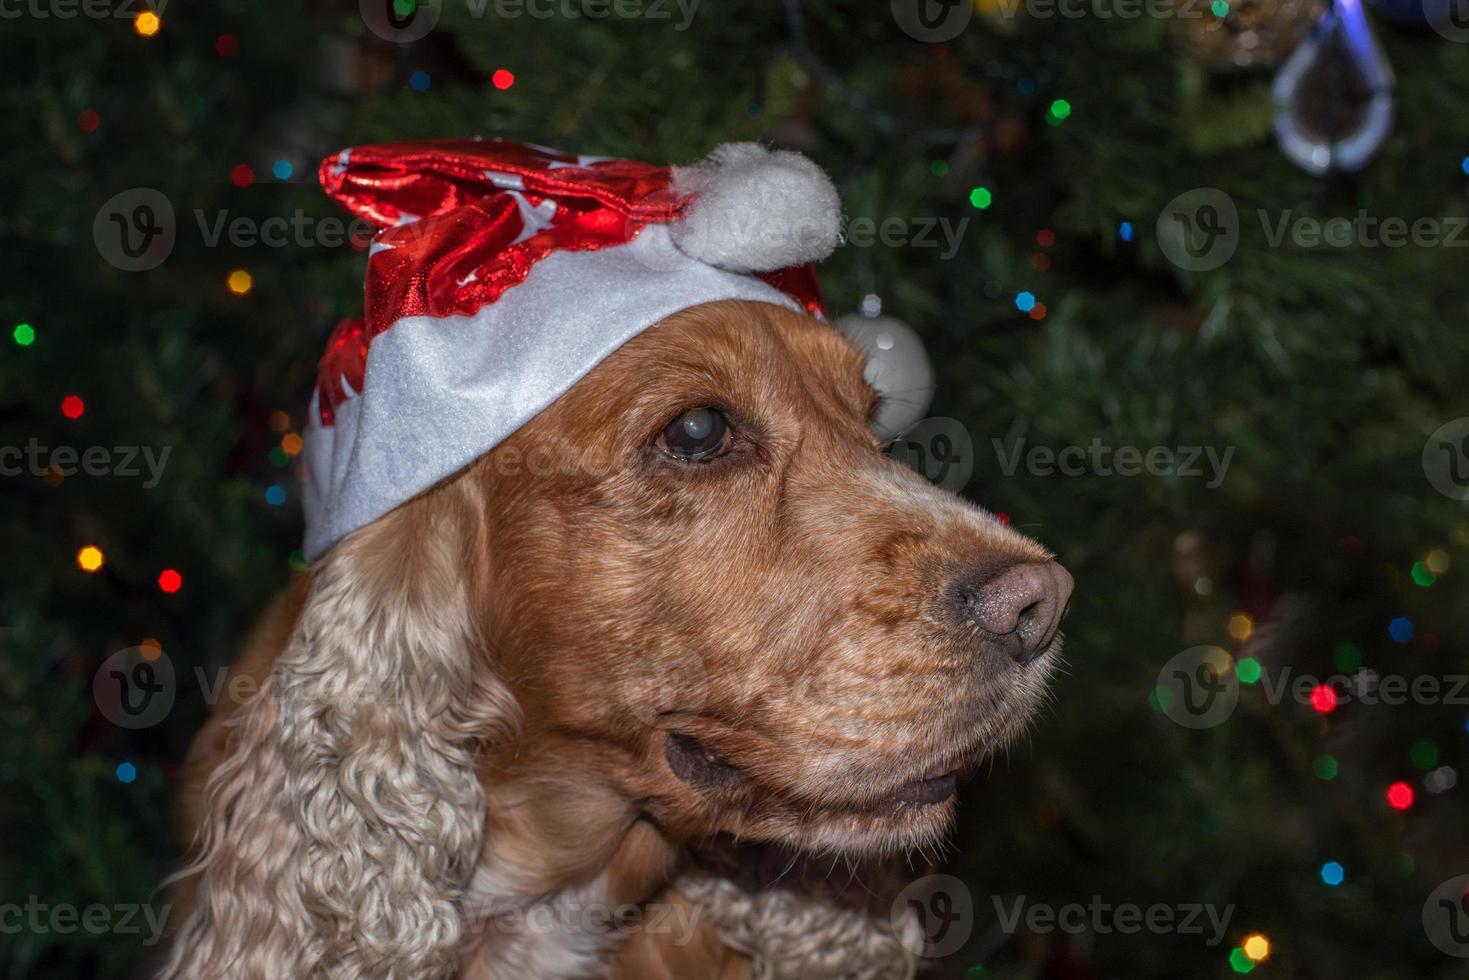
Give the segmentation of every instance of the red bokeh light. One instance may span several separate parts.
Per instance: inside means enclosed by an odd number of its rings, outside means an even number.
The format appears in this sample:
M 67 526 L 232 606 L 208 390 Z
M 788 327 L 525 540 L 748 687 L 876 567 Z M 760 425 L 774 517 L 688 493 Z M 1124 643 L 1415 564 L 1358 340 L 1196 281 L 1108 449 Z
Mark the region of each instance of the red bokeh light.
M 230 179 L 237 187 L 246 188 L 250 186 L 254 179 L 253 171 L 247 164 L 240 164 L 231 169 Z
M 231 34 L 222 34 L 215 40 L 215 48 L 218 55 L 223 58 L 229 58 L 234 56 L 238 50 L 238 43 L 236 38 Z
M 1414 804 L 1415 794 L 1413 789 L 1407 782 L 1399 781 L 1389 785 L 1386 794 L 1387 801 L 1392 808 L 1403 812 L 1408 809 Z
M 182 578 L 179 572 L 170 568 L 162 571 L 159 575 L 157 581 L 158 586 L 163 592 L 171 594 L 178 592 L 182 585 Z
M 79 418 L 83 415 L 85 408 L 83 400 L 78 396 L 73 394 L 65 396 L 62 401 L 60 406 L 62 414 L 69 419 L 75 419 Z
M 508 90 L 515 84 L 516 78 L 514 74 L 510 71 L 502 68 L 495 71 L 491 77 L 491 82 L 496 89 L 502 90 Z
M 100 125 L 100 116 L 94 109 L 85 109 L 80 112 L 78 118 L 78 124 L 80 129 L 86 133 L 91 133 L 96 131 Z
M 1310 692 L 1310 703 L 1313 709 L 1319 713 L 1326 714 L 1335 710 L 1339 702 L 1339 697 L 1332 686 L 1323 684 L 1316 687 Z

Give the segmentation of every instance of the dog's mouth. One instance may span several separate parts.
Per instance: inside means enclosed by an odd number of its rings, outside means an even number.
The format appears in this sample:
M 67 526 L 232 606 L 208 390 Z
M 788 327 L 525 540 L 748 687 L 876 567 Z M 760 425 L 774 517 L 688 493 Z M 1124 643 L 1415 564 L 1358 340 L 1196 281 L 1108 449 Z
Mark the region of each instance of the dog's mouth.
M 867 795 L 824 809 L 855 815 L 881 815 L 906 809 L 935 807 L 953 798 L 959 785 L 973 775 L 975 764 L 964 756 L 956 756 L 931 766 L 920 775 L 873 795 Z M 690 735 L 680 732 L 671 732 L 666 740 L 664 754 L 670 769 L 678 778 L 703 793 L 725 794 L 753 786 L 753 778 L 742 768 Z

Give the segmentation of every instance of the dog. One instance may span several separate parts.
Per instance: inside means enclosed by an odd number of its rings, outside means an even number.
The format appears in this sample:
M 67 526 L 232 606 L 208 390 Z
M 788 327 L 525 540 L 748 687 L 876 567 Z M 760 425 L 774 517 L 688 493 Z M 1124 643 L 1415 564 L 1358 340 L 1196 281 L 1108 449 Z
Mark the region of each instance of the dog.
M 713 841 L 769 846 L 794 859 L 878 860 L 938 843 L 954 821 L 956 783 L 1023 730 L 1058 662 L 1072 580 L 1043 546 L 889 458 L 868 426 L 882 398 L 864 379 L 864 356 L 828 323 L 774 305 L 734 300 L 687 308 L 629 341 L 506 441 L 466 468 L 342 540 L 274 602 L 232 670 L 259 683 L 254 698 L 218 705 L 192 747 L 185 770 L 182 821 L 193 851 L 180 885 L 188 912 L 163 975 L 193 978 L 728 978 L 752 976 L 752 957 L 732 947 L 678 881 Z M 624 928 L 647 907 L 699 919 L 692 931 Z M 571 912 L 609 910 L 597 924 Z

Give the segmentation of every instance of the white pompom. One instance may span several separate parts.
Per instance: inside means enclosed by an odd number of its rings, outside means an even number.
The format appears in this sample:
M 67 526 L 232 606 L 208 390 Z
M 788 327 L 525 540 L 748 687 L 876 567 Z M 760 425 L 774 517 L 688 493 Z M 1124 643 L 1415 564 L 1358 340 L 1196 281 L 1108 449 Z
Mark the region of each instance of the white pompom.
M 840 239 L 840 199 L 832 182 L 814 162 L 795 152 L 768 149 L 756 143 L 731 143 L 718 146 L 706 160 L 689 167 L 673 167 L 673 188 L 677 193 L 695 196 L 687 216 L 668 226 L 675 245 L 688 256 L 719 268 L 742 273 L 770 271 L 827 258 Z
M 925 417 L 936 387 L 934 372 L 921 338 L 906 324 L 892 316 L 849 314 L 838 319 L 837 326 L 867 358 L 864 378 L 882 395 L 883 401 L 871 426 L 876 436 L 885 442 L 896 439 Z

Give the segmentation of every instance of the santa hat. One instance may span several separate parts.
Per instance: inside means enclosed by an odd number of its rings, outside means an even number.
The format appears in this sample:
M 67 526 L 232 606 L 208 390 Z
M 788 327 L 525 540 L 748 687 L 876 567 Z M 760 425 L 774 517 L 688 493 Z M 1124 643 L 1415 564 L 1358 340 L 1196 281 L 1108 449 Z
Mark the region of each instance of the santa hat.
M 813 162 L 798 154 L 749 143 L 725 144 L 693 167 L 664 167 L 495 140 L 379 144 L 345 150 L 321 164 L 320 179 L 329 196 L 379 229 L 368 248 L 364 317 L 339 323 L 323 357 L 305 432 L 306 557 L 314 560 L 341 539 L 485 454 L 546 408 L 626 341 L 678 311 L 715 300 L 753 300 L 824 316 L 812 263 L 829 255 L 840 240 L 840 203 L 831 181 Z

